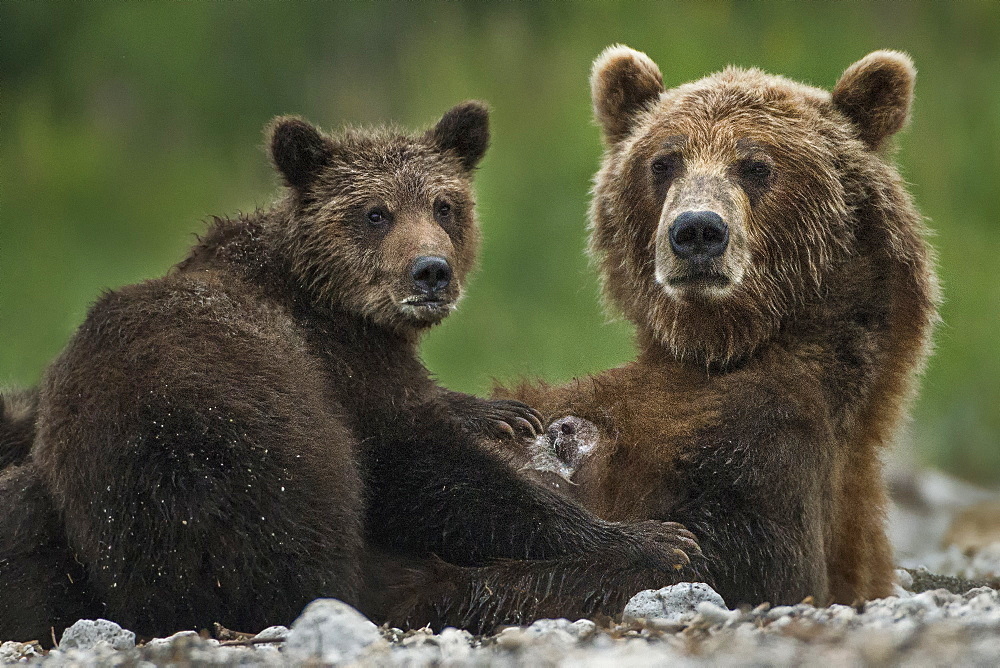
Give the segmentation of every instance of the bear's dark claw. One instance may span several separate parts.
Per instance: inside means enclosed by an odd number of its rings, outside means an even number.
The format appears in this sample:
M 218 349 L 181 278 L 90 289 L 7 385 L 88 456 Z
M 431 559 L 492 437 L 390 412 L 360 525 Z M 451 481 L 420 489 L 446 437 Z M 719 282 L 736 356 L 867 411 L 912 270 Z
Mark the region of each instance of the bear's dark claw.
M 462 423 L 466 429 L 485 438 L 503 440 L 515 438 L 531 439 L 544 432 L 540 415 L 537 411 L 519 401 L 509 400 L 485 400 L 470 396 L 455 394 L 458 398 L 451 402 L 452 413 L 454 418 Z

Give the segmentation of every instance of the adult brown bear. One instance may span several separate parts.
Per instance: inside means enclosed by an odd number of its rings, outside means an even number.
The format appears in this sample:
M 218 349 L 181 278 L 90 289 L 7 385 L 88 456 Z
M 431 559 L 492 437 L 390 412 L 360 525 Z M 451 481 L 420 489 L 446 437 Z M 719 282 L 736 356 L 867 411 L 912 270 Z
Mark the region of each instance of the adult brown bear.
M 4 523 L 37 530 L 0 532 L 0 639 L 48 638 L 50 625 L 62 625 L 81 615 L 106 617 L 147 636 L 217 623 L 248 631 L 291 621 L 312 598 L 329 595 L 355 604 L 362 599 L 362 547 L 400 557 L 438 557 L 466 565 L 481 565 L 491 558 L 541 559 L 590 551 L 610 555 L 635 569 L 666 571 L 697 548 L 682 528 L 662 521 L 620 524 L 596 518 L 577 503 L 519 476 L 502 458 L 478 446 L 486 436 L 542 429 L 533 411 L 513 400 L 488 401 L 448 391 L 434 383 L 417 355 L 419 336 L 454 309 L 474 260 L 479 237 L 470 181 L 488 143 L 488 111 L 478 102 L 456 106 L 426 133 L 410 135 L 384 129 L 327 136 L 300 119 L 278 118 L 268 132 L 271 157 L 289 188 L 273 207 L 234 219 L 220 218 L 169 275 L 109 292 L 96 302 L 67 347 L 47 371 L 40 387 L 33 447 L 28 461 L 0 473 Z M 11 426 L 23 417 L 12 412 L 4 420 Z
M 595 111 L 607 146 L 591 206 L 591 244 L 610 302 L 635 324 L 638 358 L 630 364 L 557 387 L 539 383 L 496 393 L 528 402 L 549 417 L 573 415 L 598 425 L 601 441 L 577 467 L 570 491 L 603 519 L 622 521 L 652 518 L 681 522 L 694 533 L 707 559 L 703 567 L 682 572 L 713 584 L 729 604 L 795 603 L 810 595 L 822 603 L 847 603 L 887 595 L 894 579 L 891 553 L 883 528 L 886 499 L 879 458 L 903 419 L 928 350 L 938 297 L 932 257 L 922 220 L 882 148 L 908 118 L 915 73 L 908 56 L 892 51 L 874 52 L 847 69 L 831 93 L 752 69 L 730 69 L 666 91 L 658 68 L 645 54 L 617 45 L 596 59 L 591 79 Z M 581 561 L 582 576 L 552 585 L 545 572 L 530 564 L 506 564 L 483 570 L 439 566 L 418 584 L 413 610 L 443 624 L 478 620 L 526 621 L 541 615 L 572 616 L 619 612 L 624 601 L 601 593 L 601 573 Z

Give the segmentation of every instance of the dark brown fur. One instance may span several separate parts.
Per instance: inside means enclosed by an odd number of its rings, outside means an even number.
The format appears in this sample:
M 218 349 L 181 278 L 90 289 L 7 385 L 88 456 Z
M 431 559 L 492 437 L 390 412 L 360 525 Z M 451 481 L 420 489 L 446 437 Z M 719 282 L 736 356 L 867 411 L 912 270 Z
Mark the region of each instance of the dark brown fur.
M 37 389 L 26 391 L 8 391 L 0 392 L 0 472 L 10 465 L 24 462 L 27 458 L 34 438 L 38 398 Z
M 597 423 L 602 439 L 567 488 L 602 518 L 620 521 L 651 519 L 680 521 L 694 533 L 706 557 L 704 576 L 730 604 L 795 603 L 810 595 L 820 602 L 848 603 L 890 594 L 894 572 L 883 526 L 886 500 L 879 457 L 903 418 L 925 358 L 936 313 L 937 287 L 924 226 L 895 169 L 876 151 L 908 115 L 914 72 L 905 55 L 878 51 L 849 68 L 832 94 L 756 70 L 730 69 L 665 92 L 657 66 L 642 53 L 613 46 L 596 61 L 592 80 L 595 110 L 608 144 L 592 203 L 592 248 L 610 300 L 636 325 L 639 356 L 633 363 L 557 387 L 537 383 L 497 393 L 530 402 L 550 418 L 571 414 Z M 437 585 L 421 583 L 429 600 L 452 600 L 454 610 L 491 614 L 516 597 L 523 616 L 575 614 L 581 597 L 597 593 L 594 581 L 543 588 L 528 569 L 506 566 L 464 574 L 469 582 L 492 582 L 492 598 L 477 596 L 475 587 L 458 590 L 441 575 Z M 725 254 L 696 266 L 674 254 L 668 228 L 680 212 L 712 210 L 727 222 L 730 236 Z
M 101 616 L 102 609 L 90 595 L 86 570 L 67 545 L 64 526 L 35 466 L 30 462 L 0 470 L 0 497 L 5 505 L 0 517 L 0 611 L 0 637 L 5 639 L 38 640 L 45 648 L 52 647 L 53 635 L 80 618 Z
M 63 566 L 79 560 L 85 576 L 72 594 L 84 602 L 73 609 L 92 610 L 142 634 L 159 635 L 216 623 L 246 631 L 291 621 L 308 601 L 322 595 L 353 603 L 382 604 L 371 591 L 362 591 L 362 548 L 398 560 L 439 556 L 461 566 L 480 566 L 494 559 L 548 559 L 595 550 L 637 568 L 668 570 L 698 549 L 681 528 L 657 522 L 620 525 L 599 520 L 565 497 L 516 475 L 504 458 L 477 447 L 485 436 L 539 431 L 537 415 L 517 401 L 485 401 L 445 390 L 433 382 L 417 355 L 419 335 L 453 309 L 475 256 L 478 234 L 471 191 L 471 175 L 488 139 L 486 108 L 471 102 L 452 110 L 431 131 L 414 137 L 391 131 L 351 131 L 331 139 L 300 119 L 278 119 L 270 130 L 270 154 L 290 189 L 273 208 L 236 219 L 219 219 L 170 275 L 110 292 L 100 298 L 41 384 L 36 437 L 24 485 L 9 489 L 8 521 L 26 514 L 42 522 L 39 537 L 56 546 L 51 577 L 11 562 L 0 573 L 0 636 L 28 639 L 69 621 Z M 447 261 L 452 277 L 433 289 L 420 286 L 416 266 L 428 255 Z M 45 586 L 26 624 L 17 619 L 21 589 Z M 32 554 L 30 542 L 0 542 L 0 564 Z

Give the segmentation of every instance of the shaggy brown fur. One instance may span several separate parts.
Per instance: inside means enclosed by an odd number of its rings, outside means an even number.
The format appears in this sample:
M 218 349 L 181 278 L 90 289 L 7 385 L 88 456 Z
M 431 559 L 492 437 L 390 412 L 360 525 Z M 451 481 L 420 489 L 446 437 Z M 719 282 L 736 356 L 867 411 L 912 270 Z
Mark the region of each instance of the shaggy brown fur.
M 623 521 L 650 518 L 679 521 L 694 532 L 708 563 L 703 574 L 730 604 L 795 603 L 810 595 L 820 602 L 848 603 L 888 594 L 894 578 L 890 550 L 883 528 L 886 498 L 881 476 L 880 453 L 896 434 L 928 350 L 937 301 L 936 280 L 923 224 L 897 172 L 877 150 L 908 116 L 915 70 L 904 54 L 876 51 L 848 69 L 832 93 L 755 70 L 732 69 L 665 91 L 658 68 L 647 56 L 625 47 L 611 47 L 596 60 L 592 80 L 595 110 L 608 145 L 593 195 L 591 244 L 610 300 L 636 325 L 639 357 L 631 364 L 561 386 L 527 385 L 497 394 L 521 398 L 552 418 L 569 414 L 595 422 L 603 438 L 575 475 L 571 491 L 602 518 Z M 431 601 L 452 600 L 456 614 L 511 616 L 508 597 L 524 606 L 516 616 L 575 614 L 586 588 L 545 588 L 529 569 L 508 566 L 466 573 L 466 588 L 447 582 L 421 584 Z M 472 583 L 488 582 L 495 595 L 485 600 Z M 704 222 L 698 228 L 683 227 L 692 216 Z
M 8 391 L 0 392 L 0 472 L 10 465 L 24 462 L 28 456 L 34 437 L 38 398 L 37 389 L 26 391 Z
M 329 138 L 301 119 L 277 119 L 270 131 L 271 156 L 290 189 L 272 209 L 234 220 L 220 219 L 169 276 L 106 293 L 42 380 L 32 461 L 8 489 L 7 521 L 28 515 L 42 524 L 38 539 L 53 542 L 53 566 L 45 573 L 13 563 L 34 551 L 31 542 L 0 536 L 0 637 L 30 638 L 72 619 L 65 611 L 64 565 L 80 561 L 84 577 L 73 577 L 79 612 L 93 610 L 141 634 L 158 635 L 217 622 L 245 631 L 291 621 L 313 597 L 332 596 L 353 603 L 373 598 L 362 591 L 362 547 L 396 559 L 439 557 L 467 567 L 500 558 L 545 559 L 595 550 L 637 568 L 668 570 L 698 550 L 682 528 L 656 521 L 621 525 L 597 519 L 573 501 L 515 474 L 503 459 L 477 446 L 486 435 L 533 434 L 542 428 L 534 411 L 512 400 L 485 401 L 445 390 L 434 383 L 416 355 L 419 335 L 454 309 L 474 259 L 478 238 L 470 178 L 488 143 L 487 110 L 475 102 L 453 108 L 432 130 L 416 137 L 389 131 L 352 131 Z M 25 589 L 40 601 L 24 623 L 22 605 Z M 65 535 L 52 527 L 52 517 L 65 523 Z

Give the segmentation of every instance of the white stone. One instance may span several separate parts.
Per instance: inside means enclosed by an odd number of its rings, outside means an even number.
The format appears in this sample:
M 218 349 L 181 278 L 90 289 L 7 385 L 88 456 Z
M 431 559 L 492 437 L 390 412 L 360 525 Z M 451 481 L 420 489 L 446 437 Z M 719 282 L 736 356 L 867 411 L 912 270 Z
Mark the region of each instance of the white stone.
M 596 631 L 596 626 L 592 621 L 583 619 L 573 622 L 563 618 L 543 619 L 537 620 L 527 627 L 523 632 L 527 640 L 535 640 L 570 645 L 591 637 Z
M 135 634 L 110 621 L 102 619 L 95 620 L 79 620 L 65 630 L 59 643 L 59 647 L 63 650 L 78 649 L 86 650 L 96 648 L 101 642 L 106 643 L 115 650 L 127 650 L 135 647 Z
M 0 664 L 4 664 L 28 661 L 35 656 L 41 658 L 42 654 L 36 644 L 11 641 L 0 643 Z
M 828 614 L 831 619 L 843 622 L 848 622 L 855 619 L 858 614 L 854 608 L 850 606 L 838 604 L 834 604 L 828 607 Z
M 784 617 L 793 615 L 794 609 L 792 606 L 784 605 L 782 606 L 776 606 L 770 609 L 766 614 L 766 618 L 775 620 Z
M 353 662 L 371 650 L 387 646 L 375 624 L 351 606 L 337 599 L 319 599 L 307 605 L 300 617 L 295 621 L 287 635 L 283 650 L 286 658 L 292 662 L 304 662 L 331 664 Z
M 705 583 L 680 583 L 657 590 L 647 590 L 637 593 L 627 604 L 623 613 L 623 621 L 642 619 L 658 619 L 670 621 L 679 621 L 693 616 L 698 603 L 705 601 L 712 603 L 720 607 L 728 609 L 722 597 Z
M 443 661 L 461 661 L 468 658 L 472 652 L 472 648 L 473 636 L 467 631 L 449 627 L 442 630 L 438 637 L 438 643 L 441 653 L 441 657 Z
M 696 611 L 701 618 L 709 624 L 724 624 L 739 617 L 740 613 L 737 611 L 731 611 L 725 608 L 721 607 L 710 601 L 701 601 L 696 606 Z
M 191 639 L 186 642 L 195 642 L 202 640 L 196 631 L 190 630 L 178 632 L 165 638 L 159 638 L 153 639 L 146 643 L 144 647 L 158 649 L 168 647 L 183 639 Z
M 279 625 L 266 628 L 254 636 L 253 640 L 258 642 L 269 641 L 280 641 L 285 639 L 289 631 L 287 627 L 280 625 Z

